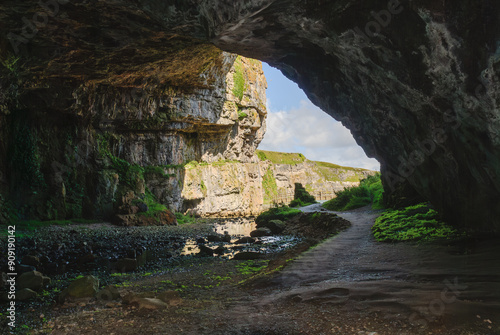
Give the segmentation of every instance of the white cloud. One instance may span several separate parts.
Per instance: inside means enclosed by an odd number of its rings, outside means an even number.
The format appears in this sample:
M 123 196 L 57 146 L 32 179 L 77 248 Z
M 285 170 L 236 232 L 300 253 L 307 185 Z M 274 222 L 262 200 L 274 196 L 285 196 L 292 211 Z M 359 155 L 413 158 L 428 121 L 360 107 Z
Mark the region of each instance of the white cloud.
M 258 149 L 285 152 L 301 152 L 309 159 L 329 162 L 345 166 L 360 167 L 379 171 L 380 165 L 376 160 L 368 158 L 363 151 L 357 144 L 348 129 L 310 102 L 306 101 L 301 101 L 300 107 L 286 111 L 269 111 L 267 121 L 267 130 L 264 139 Z

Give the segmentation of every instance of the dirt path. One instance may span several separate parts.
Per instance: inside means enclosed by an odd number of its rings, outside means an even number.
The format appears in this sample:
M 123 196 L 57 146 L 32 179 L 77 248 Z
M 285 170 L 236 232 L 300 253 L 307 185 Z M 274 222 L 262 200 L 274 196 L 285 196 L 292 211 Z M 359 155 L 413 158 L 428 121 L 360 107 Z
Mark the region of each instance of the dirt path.
M 465 253 L 457 247 L 403 244 L 385 244 L 376 242 L 370 233 L 370 228 L 378 214 L 365 208 L 339 215 L 353 223 L 351 228 L 305 253 L 269 282 L 266 288 L 252 292 L 253 302 L 233 305 L 231 317 L 241 324 L 247 323 L 248 329 L 267 329 L 263 334 L 416 334 L 500 334 L 500 247 L 498 241 L 483 241 L 478 245 L 468 245 Z M 311 205 L 303 211 L 318 211 L 318 205 Z

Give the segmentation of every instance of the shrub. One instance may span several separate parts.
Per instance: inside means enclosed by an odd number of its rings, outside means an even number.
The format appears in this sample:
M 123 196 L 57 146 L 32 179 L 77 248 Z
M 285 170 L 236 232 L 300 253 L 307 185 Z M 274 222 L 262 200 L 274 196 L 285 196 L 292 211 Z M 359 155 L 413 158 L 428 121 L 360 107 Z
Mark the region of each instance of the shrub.
M 437 212 L 427 203 L 422 203 L 417 205 L 408 207 L 398 210 L 387 210 L 377 219 L 372 229 L 373 234 L 376 240 L 382 242 L 415 241 L 429 241 L 439 239 L 450 239 L 457 238 L 463 235 L 454 228 L 441 221 Z
M 373 209 L 383 209 L 383 187 L 380 178 L 380 174 L 376 175 L 367 177 L 361 181 L 359 186 L 355 187 L 347 188 L 339 192 L 335 198 L 324 203 L 322 206 L 330 210 L 341 211 L 351 210 L 372 204 Z
M 261 214 L 257 217 L 255 221 L 258 225 L 273 220 L 277 220 L 286 221 L 291 218 L 301 213 L 301 210 L 291 208 L 287 206 L 273 208 Z
M 196 219 L 197 220 L 193 215 L 185 215 L 179 212 L 176 212 L 175 215 L 177 219 L 177 221 L 179 225 L 184 224 L 191 224 L 196 223 Z

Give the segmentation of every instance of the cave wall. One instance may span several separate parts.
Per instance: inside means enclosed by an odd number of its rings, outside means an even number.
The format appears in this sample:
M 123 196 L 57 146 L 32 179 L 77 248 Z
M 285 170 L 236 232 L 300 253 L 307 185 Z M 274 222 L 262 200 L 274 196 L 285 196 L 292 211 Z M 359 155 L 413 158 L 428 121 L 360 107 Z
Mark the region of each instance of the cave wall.
M 112 87 L 137 86 L 149 69 L 162 66 L 163 71 L 145 77 L 184 88 L 197 87 L 198 79 L 187 70 L 208 42 L 224 50 L 265 61 L 279 69 L 302 88 L 313 102 L 348 127 L 369 156 L 377 158 L 381 162 L 385 187 L 390 192 L 404 190 L 429 200 L 453 223 L 484 230 L 500 230 L 500 173 L 498 87 L 500 3 L 489 0 L 477 1 L 468 0 L 444 1 L 414 0 L 410 1 L 312 0 L 256 0 L 231 2 L 223 0 L 176 0 L 106 1 L 93 2 L 53 0 L 51 9 L 34 0 L 21 2 L 5 1 L 0 7 L 3 26 L 0 38 L 1 56 L 7 70 L 16 59 L 23 69 L 17 78 L 2 71 L 2 111 L 20 103 L 29 111 L 44 109 L 57 116 L 65 114 L 85 118 L 91 115 L 87 109 L 73 109 L 75 88 L 106 84 Z

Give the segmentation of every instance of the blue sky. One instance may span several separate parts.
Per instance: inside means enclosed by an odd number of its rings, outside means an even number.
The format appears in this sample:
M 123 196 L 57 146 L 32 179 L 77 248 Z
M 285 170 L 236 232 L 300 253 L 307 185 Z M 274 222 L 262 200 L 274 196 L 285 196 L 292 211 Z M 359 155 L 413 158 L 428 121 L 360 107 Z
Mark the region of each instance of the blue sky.
M 359 167 L 374 170 L 381 169 L 377 160 L 368 158 L 362 149 L 357 144 L 348 129 L 311 103 L 303 91 L 293 82 L 289 80 L 278 70 L 271 67 L 263 62 L 263 68 L 268 84 L 267 94 L 268 106 L 267 132 L 258 149 L 283 152 L 294 152 L 303 153 L 309 160 L 324 161 L 346 166 Z

